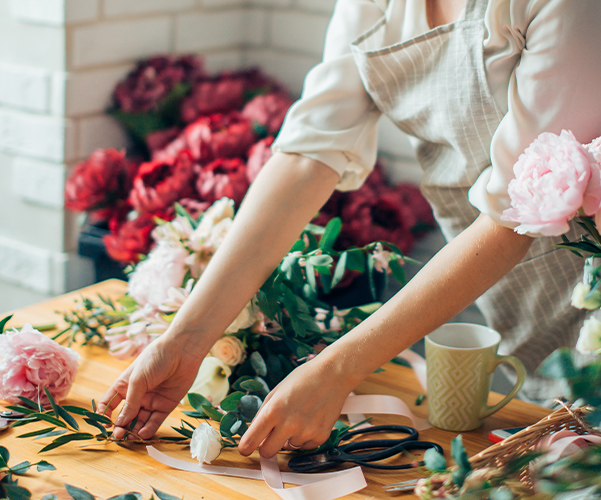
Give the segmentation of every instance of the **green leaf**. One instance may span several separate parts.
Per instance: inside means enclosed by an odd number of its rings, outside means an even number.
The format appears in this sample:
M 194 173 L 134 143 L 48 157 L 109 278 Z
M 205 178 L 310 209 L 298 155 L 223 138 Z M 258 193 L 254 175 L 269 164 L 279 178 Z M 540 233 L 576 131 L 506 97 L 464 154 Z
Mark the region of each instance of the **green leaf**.
M 99 430 L 103 437 L 108 438 L 108 432 L 106 428 L 101 424 L 100 423 L 88 418 L 84 418 L 84 421 L 89 425 L 94 427 Z
M 126 493 L 111 497 L 106 500 L 143 500 L 143 498 L 141 494 L 137 492 L 130 492 Z
M 252 366 L 254 370 L 259 376 L 264 377 L 267 375 L 267 367 L 265 361 L 261 355 L 258 351 L 254 351 L 250 356 L 250 361 Z
M 43 411 L 43 407 L 42 409 L 39 404 L 28 398 L 23 396 L 19 396 L 18 399 L 23 402 L 25 406 L 36 411 Z
M 153 489 L 154 494 L 156 494 L 159 499 L 160 500 L 183 500 L 179 497 L 176 497 L 172 495 L 162 492 L 158 490 L 153 487 L 152 489 Z
M 422 404 L 426 397 L 426 394 L 422 393 L 417 396 L 415 403 L 416 406 L 420 406 Z
M 389 267 L 394 277 L 399 284 L 403 285 L 407 282 L 405 270 L 403 265 L 398 262 L 398 260 L 393 259 L 389 261 Z
M 99 423 L 104 424 L 111 426 L 113 425 L 113 423 L 109 417 L 100 414 L 89 412 L 87 413 L 86 414 L 87 418 L 95 421 Z
M 8 449 L 2 446 L 0 446 L 0 467 L 6 467 L 8 463 L 10 456 Z
M 307 260 L 307 264 L 311 264 L 313 266 L 326 266 L 330 265 L 333 261 L 333 259 L 330 255 L 324 254 L 320 254 L 322 255 L 314 255 L 310 256 Z
M 244 392 L 237 391 L 230 394 L 224 399 L 222 401 L 220 405 L 221 409 L 227 412 L 236 410 L 239 400 L 245 395 Z
M 346 269 L 346 265 L 348 256 L 348 252 L 343 252 L 340 256 L 335 268 L 335 269 L 331 285 L 331 288 L 334 288 L 341 281 L 344 276 Z
M 7 496 L 7 500 L 29 500 L 31 497 L 31 492 L 28 490 L 15 484 L 4 484 L 3 487 Z
M 49 463 L 43 460 L 37 463 L 37 471 L 39 472 L 56 470 L 56 467 Z
M 209 404 L 210 405 L 204 405 L 203 404 L 202 409 L 206 415 L 216 422 L 220 422 L 223 417 L 224 414 L 223 414 Z
M 64 435 L 69 431 L 65 429 L 61 429 L 63 430 L 59 430 L 51 431 L 45 434 L 43 434 L 34 438 L 34 440 L 51 437 Z
M 447 467 L 445 458 L 437 451 L 432 448 L 427 449 L 424 455 L 424 463 L 427 468 L 433 471 L 444 471 Z
M 370 291 L 372 297 L 375 301 L 377 298 L 377 294 L 374 279 L 374 274 L 375 260 L 372 253 L 366 255 L 367 273 Z
M 211 402 L 205 397 L 200 394 L 194 393 L 188 393 L 187 397 L 190 404 L 195 410 L 204 415 L 207 415 L 203 410 L 203 406 L 208 406 L 212 407 Z
M 262 400 L 258 397 L 253 395 L 245 395 L 238 404 L 238 409 L 245 421 L 249 422 L 253 420 L 256 415 L 262 404 Z
M 49 401 L 55 416 L 55 417 L 59 418 L 59 413 L 57 409 L 57 405 L 52 395 L 48 389 L 46 388 L 48 387 L 43 387 L 43 390 L 47 397 Z
M 232 432 L 231 430 L 234 424 L 238 423 L 238 418 L 237 411 L 232 411 L 225 414 L 221 420 L 220 425 L 220 433 L 224 436 L 228 437 L 232 437 Z
M 60 417 L 69 425 L 76 430 L 80 430 L 79 425 L 75 419 L 66 411 L 59 405 L 56 405 L 56 409 Z
M 578 373 L 573 361 L 573 356 L 572 351 L 568 348 L 562 348 L 556 350 L 543 361 L 537 371 L 543 376 L 556 379 L 569 378 L 576 376 Z
M 57 428 L 55 427 L 48 427 L 50 428 L 46 428 L 31 432 L 19 435 L 17 438 L 28 438 L 36 436 L 44 435 L 55 430 Z
M 347 262 L 346 266 L 347 270 L 351 270 L 356 271 L 362 273 L 366 271 L 364 254 L 362 250 L 356 248 L 352 248 L 347 250 Z
M 467 453 L 462 442 L 462 436 L 459 435 L 451 441 L 451 454 L 456 463 L 458 468 L 453 473 L 453 480 L 458 486 L 462 486 L 466 476 L 469 474 L 472 469 L 468 459 Z
M 19 474 L 25 474 L 30 468 L 31 467 L 31 463 L 27 461 L 25 461 L 13 466 L 11 466 L 10 469 L 11 472 Z
M 326 226 L 323 234 L 319 243 L 319 248 L 326 250 L 333 249 L 336 241 L 341 231 L 342 227 L 342 223 L 340 217 L 334 217 L 328 222 Z
M 146 112 L 132 113 L 119 110 L 110 110 L 109 114 L 119 121 L 138 141 L 145 143 L 147 136 L 154 132 L 169 128 L 169 124 L 165 122 L 163 118 L 156 113 Z
M 89 433 L 74 433 L 58 437 L 50 444 L 41 449 L 40 453 L 51 450 L 68 443 L 72 441 L 78 441 L 94 439 L 96 437 Z
M 0 323 L 0 334 L 3 333 L 4 333 L 4 329 L 6 325 L 11 319 L 13 316 L 14 315 L 9 315 L 1 320 Z
M 251 379 L 245 381 L 240 384 L 240 388 L 245 391 L 250 392 L 260 392 L 264 388 L 262 384 L 255 380 Z
M 244 375 L 237 379 L 233 384 L 232 388 L 237 391 L 244 390 L 241 386 L 242 383 L 248 380 L 252 380 L 252 377 L 248 375 Z
M 308 261 L 307 261 L 305 269 L 305 275 L 311 291 L 315 294 L 317 294 L 317 286 L 315 274 L 315 270 L 312 264 Z
M 52 494 L 47 494 L 41 499 L 44 500 L 58 500 L 58 497 L 56 495 Z
M 490 500 L 513 500 L 514 496 L 510 490 L 506 488 L 500 487 L 502 488 L 497 488 L 493 489 L 490 493 Z
M 65 488 L 71 497 L 75 500 L 95 500 L 95 497 L 86 491 L 84 490 L 68 484 L 65 484 Z

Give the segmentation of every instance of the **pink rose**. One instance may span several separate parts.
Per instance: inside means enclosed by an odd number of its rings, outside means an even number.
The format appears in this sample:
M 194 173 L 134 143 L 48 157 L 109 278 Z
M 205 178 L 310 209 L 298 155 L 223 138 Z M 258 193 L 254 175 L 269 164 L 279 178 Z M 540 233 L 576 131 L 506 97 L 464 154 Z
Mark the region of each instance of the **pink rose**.
M 277 135 L 281 127 L 287 112 L 292 104 L 292 100 L 283 93 L 273 93 L 259 95 L 246 104 L 241 114 L 249 119 L 253 124 L 262 128 L 268 135 Z
M 243 344 L 237 337 L 229 336 L 224 336 L 217 341 L 212 348 L 211 351 L 212 356 L 216 357 L 229 366 L 234 366 L 240 364 L 246 357 L 246 351 Z
M 0 336 L 0 398 L 16 404 L 20 403 L 19 396 L 23 396 L 35 401 L 40 400 L 43 405 L 50 403 L 43 390 L 45 386 L 56 401 L 60 401 L 66 397 L 72 385 L 76 375 L 80 356 L 70 348 L 64 347 L 44 335 L 28 324 L 19 331 L 8 331 Z
M 213 202 L 224 197 L 230 198 L 239 206 L 248 188 L 249 184 L 246 174 L 246 164 L 240 158 L 224 159 L 221 158 L 214 161 L 203 168 L 199 175 L 196 186 L 198 193 L 203 201 Z
M 184 122 L 190 123 L 203 115 L 218 113 L 226 113 L 241 108 L 244 101 L 244 82 L 242 78 L 227 75 L 218 79 L 200 82 L 194 86 L 190 95 L 182 102 L 181 111 L 181 117 Z
M 246 174 L 250 183 L 252 183 L 267 161 L 271 158 L 272 154 L 271 146 L 274 140 L 274 136 L 269 136 L 254 144 L 249 151 L 248 155 L 247 170 Z
M 551 133 L 542 133 L 522 154 L 514 166 L 515 179 L 510 182 L 508 190 L 511 201 L 512 208 L 505 210 L 500 219 L 520 223 L 516 230 L 520 235 L 529 232 L 549 236 L 561 235 L 569 230 L 568 221 L 574 217 L 581 207 L 586 216 L 595 214 L 601 204 L 601 187 L 599 165 L 589 151 L 577 141 L 572 132 L 563 130 L 559 136 Z

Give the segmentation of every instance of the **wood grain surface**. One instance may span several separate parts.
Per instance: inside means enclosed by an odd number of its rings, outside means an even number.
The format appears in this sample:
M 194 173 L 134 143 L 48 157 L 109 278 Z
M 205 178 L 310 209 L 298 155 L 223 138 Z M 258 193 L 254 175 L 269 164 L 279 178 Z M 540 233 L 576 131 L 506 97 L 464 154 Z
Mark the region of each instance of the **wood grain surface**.
M 85 489 L 95 496 L 103 499 L 130 491 L 141 492 L 145 500 L 151 497 L 152 487 L 186 500 L 257 499 L 275 499 L 279 498 L 261 481 L 228 477 L 203 475 L 171 469 L 156 462 L 148 456 L 143 445 L 90 444 L 72 443 L 40 455 L 39 451 L 50 439 L 18 439 L 18 435 L 35 429 L 35 423 L 25 427 L 7 430 L 0 434 L 0 443 L 10 450 L 13 465 L 25 460 L 32 462 L 44 459 L 56 466 L 56 471 L 38 473 L 32 472 L 20 477 L 19 483 L 32 491 L 34 500 L 52 492 L 60 499 L 71 499 L 64 489 L 66 483 Z M 128 363 L 111 357 L 105 348 L 94 346 L 75 347 L 82 357 L 77 379 L 65 404 L 75 404 L 91 408 L 91 400 L 100 398 Z M 93 297 L 100 293 L 106 296 L 117 297 L 126 291 L 126 283 L 116 280 L 110 280 L 105 282 L 16 311 L 8 326 L 21 326 L 26 323 L 37 325 L 52 323 L 62 326 L 60 312 L 71 309 L 76 299 L 82 296 Z M 416 398 L 422 390 L 413 372 L 407 368 L 390 363 L 384 366 L 384 371 L 369 377 L 355 389 L 357 394 L 385 394 L 397 396 L 406 402 L 418 416 L 427 418 L 427 399 L 421 406 L 415 406 Z M 486 436 L 491 429 L 530 425 L 550 412 L 546 409 L 515 400 L 487 420 L 480 429 L 462 434 L 469 456 L 491 445 Z M 417 472 L 395 471 L 378 472 L 365 468 L 368 485 L 366 489 L 344 498 L 353 499 L 416 498 L 412 495 L 385 493 L 382 485 L 420 476 Z M 249 458 L 242 457 L 235 449 L 226 449 L 213 464 L 259 469 L 258 456 L 256 452 Z M 432 428 L 421 433 L 421 439 L 437 442 L 443 446 L 446 456 L 450 458 L 450 442 L 457 434 Z M 164 423 L 157 436 L 176 435 L 170 426 L 178 426 L 180 418 L 190 419 L 180 412 L 190 407 L 180 406 Z M 192 461 L 188 448 L 173 444 L 157 444 L 157 448 L 180 459 Z M 373 416 L 372 423 L 410 423 L 399 417 Z M 288 454 L 280 453 L 281 470 L 286 470 Z M 501 395 L 491 394 L 491 404 L 501 399 Z

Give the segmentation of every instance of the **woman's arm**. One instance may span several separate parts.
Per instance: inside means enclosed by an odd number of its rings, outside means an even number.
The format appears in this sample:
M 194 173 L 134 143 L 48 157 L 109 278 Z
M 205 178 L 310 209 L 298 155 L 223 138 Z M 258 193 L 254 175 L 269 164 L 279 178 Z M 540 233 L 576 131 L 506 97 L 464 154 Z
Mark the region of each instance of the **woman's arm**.
M 124 427 L 137 416 L 138 421 L 133 431 L 143 438 L 151 438 L 166 417 L 186 394 L 194 379 L 203 358 L 280 262 L 306 225 L 314 216 L 332 193 L 340 177 L 335 171 L 321 163 L 298 155 L 276 154 L 267 163 L 251 187 L 235 219 L 233 226 L 184 305 L 178 312 L 167 331 L 147 348 L 118 379 L 101 400 L 98 410 L 112 412 L 122 400 L 126 401 L 116 422 L 115 436 L 118 440 L 126 434 Z
M 282 448 L 288 440 L 295 445 L 309 449 L 321 444 L 327 437 L 338 416 L 347 395 L 358 383 L 388 360 L 460 312 L 514 267 L 526 253 L 532 241 L 531 237 L 519 235 L 510 229 L 498 225 L 486 216 L 480 216 L 474 223 L 433 257 L 415 277 L 378 311 L 309 362 L 298 368 L 274 390 L 241 440 L 239 450 L 245 456 L 258 447 L 262 455 L 270 457 Z

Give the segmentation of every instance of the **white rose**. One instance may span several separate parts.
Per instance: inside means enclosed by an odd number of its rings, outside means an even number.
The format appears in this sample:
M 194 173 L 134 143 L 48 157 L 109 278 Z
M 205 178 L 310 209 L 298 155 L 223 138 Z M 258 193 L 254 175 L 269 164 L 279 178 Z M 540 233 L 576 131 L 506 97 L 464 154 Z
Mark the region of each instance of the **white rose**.
M 590 291 L 590 286 L 582 282 L 575 287 L 571 299 L 571 305 L 579 309 L 595 310 L 601 308 L 601 293 L 597 290 L 591 297 L 587 298 L 586 296 Z
M 226 334 L 230 333 L 235 333 L 239 330 L 249 328 L 254 325 L 258 318 L 257 312 L 254 305 L 252 299 L 240 313 L 236 319 L 229 325 L 225 332 Z
M 220 247 L 223 242 L 233 223 L 233 219 L 229 218 L 220 221 L 211 229 L 209 237 L 207 241 L 207 245 L 210 246 L 212 251 L 214 252 Z
M 149 254 L 146 260 L 137 265 L 129 280 L 128 289 L 129 294 L 141 305 L 149 304 L 158 308 L 168 297 L 168 290 L 172 287 L 181 287 L 187 270 L 185 261 L 190 253 L 183 247 L 160 242 Z
M 222 448 L 222 443 L 220 434 L 212 426 L 205 422 L 202 422 L 194 431 L 191 439 L 190 446 L 191 456 L 198 459 L 200 464 L 209 463 L 218 457 Z
M 205 245 L 205 241 L 211 234 L 213 227 L 223 220 L 226 219 L 232 219 L 234 216 L 234 204 L 233 200 L 226 198 L 222 198 L 214 203 L 203 215 L 199 224 L 190 237 L 189 243 L 191 248 L 198 251 Z
M 601 354 L 601 322 L 593 317 L 592 318 L 585 320 L 580 332 L 576 346 L 576 350 L 582 353 L 590 353 Z
M 230 336 L 226 336 L 219 339 L 214 345 L 211 350 L 211 354 L 229 366 L 235 366 L 243 362 L 247 354 L 246 353 L 243 343 L 236 337 Z
M 207 356 L 203 361 L 200 367 L 196 378 L 188 392 L 197 393 L 202 395 L 211 401 L 214 405 L 218 405 L 227 395 L 229 391 L 229 382 L 228 378 L 231 374 L 231 370 L 229 366 L 216 357 L 211 356 Z M 183 403 L 187 401 L 187 397 L 181 402 Z

